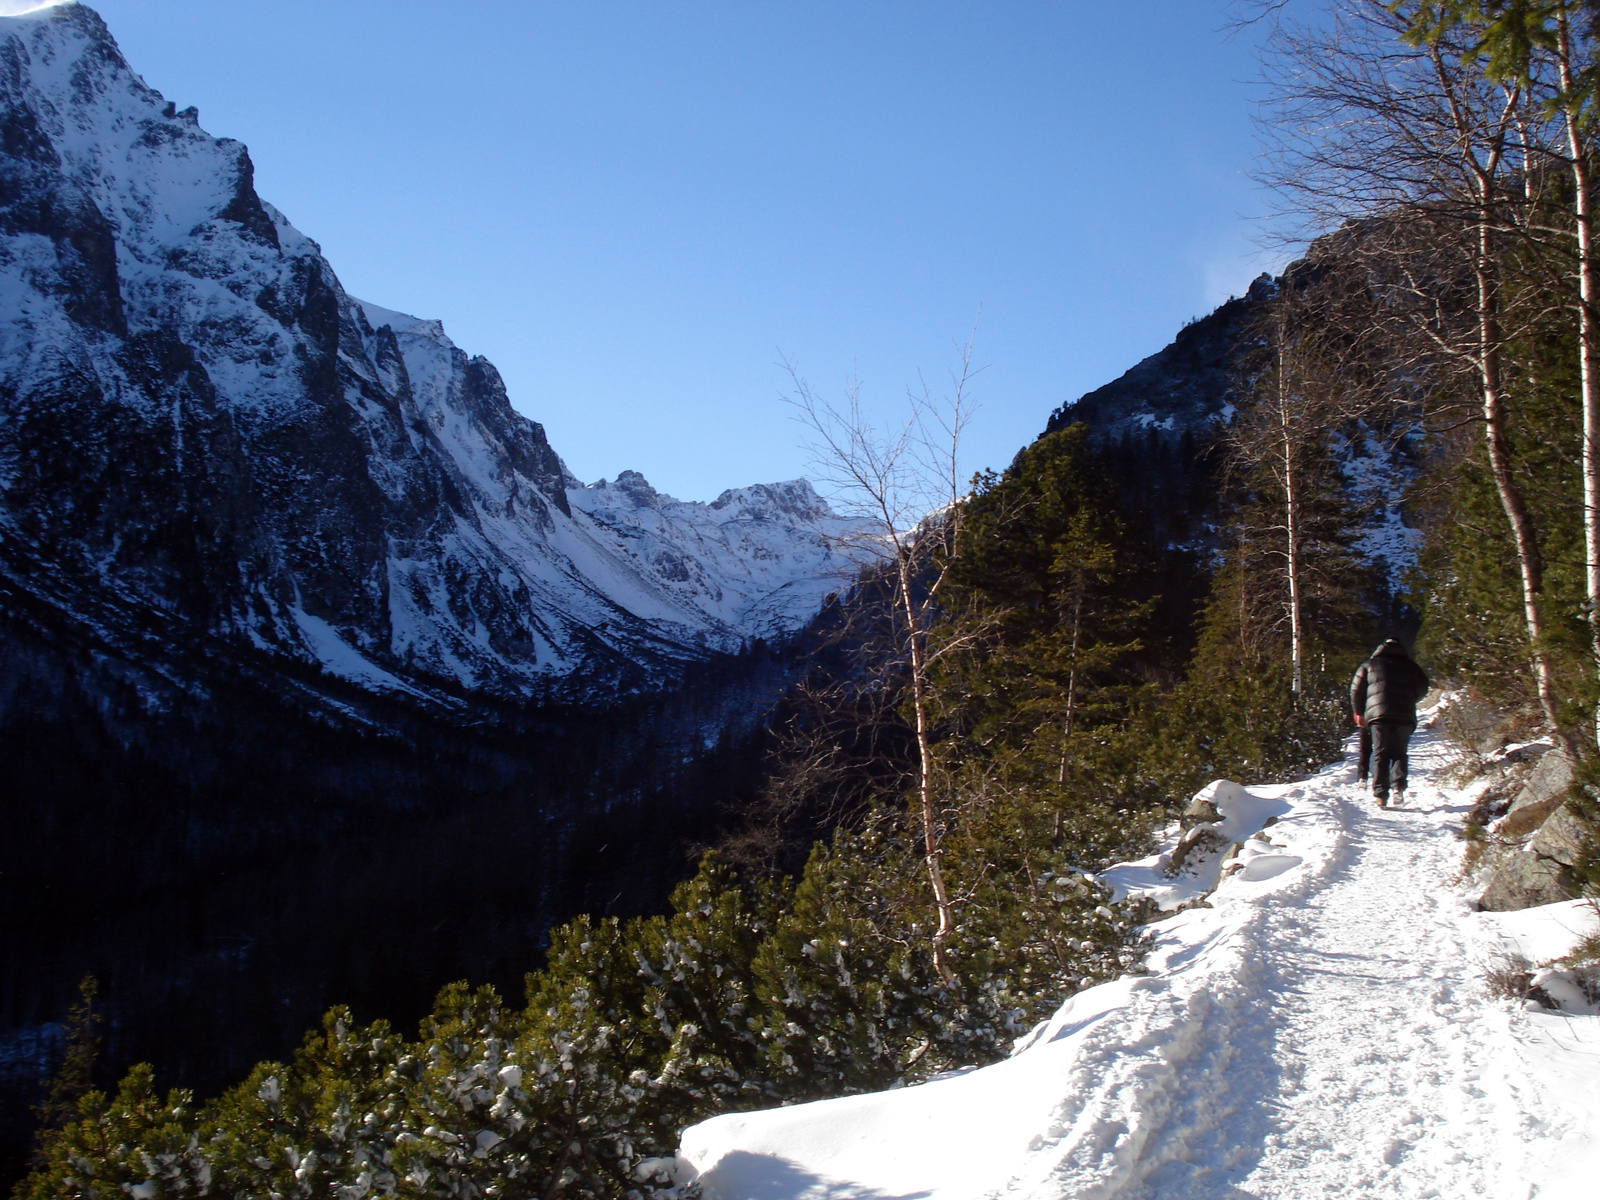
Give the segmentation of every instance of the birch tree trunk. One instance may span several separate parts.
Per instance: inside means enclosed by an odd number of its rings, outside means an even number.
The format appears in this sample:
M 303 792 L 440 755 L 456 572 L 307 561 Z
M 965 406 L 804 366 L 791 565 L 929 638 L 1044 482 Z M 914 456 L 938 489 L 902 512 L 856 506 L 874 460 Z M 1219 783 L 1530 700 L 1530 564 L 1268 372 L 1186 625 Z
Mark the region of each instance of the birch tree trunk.
M 954 977 L 948 961 L 948 943 L 955 929 L 954 910 L 944 878 L 938 809 L 934 792 L 934 762 L 929 726 L 926 643 L 913 599 L 911 563 L 909 553 L 901 552 L 897 557 L 897 581 L 903 616 L 907 623 L 907 647 L 909 653 L 915 735 L 918 753 L 917 798 L 926 869 L 937 912 L 937 927 L 931 939 L 932 964 L 942 980 L 949 983 Z
M 1058 784 L 1065 786 L 1070 743 L 1074 724 L 1078 659 L 1081 637 L 1083 598 L 1081 592 L 1075 597 L 1070 651 L 1072 664 L 1069 670 L 1065 718 L 1063 724 L 1063 740 L 1058 772 Z
M 1600 331 L 1597 327 L 1595 306 L 1600 283 L 1594 258 L 1592 180 L 1588 154 L 1589 146 L 1579 123 L 1579 110 L 1575 98 L 1575 50 L 1568 7 L 1564 4 L 1557 9 L 1557 65 L 1563 98 L 1564 125 L 1574 184 L 1573 210 L 1577 248 L 1580 384 L 1582 404 L 1582 459 L 1585 586 L 1591 641 L 1591 654 L 1596 672 L 1600 676 L 1600 376 Z M 1600 746 L 1600 704 L 1594 715 L 1594 737 Z
M 1493 233 L 1486 218 L 1479 224 L 1479 257 L 1474 270 L 1476 284 L 1479 349 L 1478 359 L 1484 431 L 1491 474 L 1512 534 L 1518 564 L 1530 656 L 1539 704 L 1551 729 L 1569 753 L 1573 750 L 1560 725 L 1553 687 L 1542 605 L 1542 557 L 1524 498 L 1512 474 L 1506 436 L 1502 398 L 1498 294 L 1490 269 Z
M 1300 570 L 1298 493 L 1295 469 L 1295 439 L 1290 410 L 1290 391 L 1287 373 L 1287 355 L 1284 330 L 1280 329 L 1278 351 L 1278 402 L 1285 501 L 1286 556 L 1289 593 L 1292 675 L 1290 688 L 1295 696 L 1303 694 L 1303 621 Z
M 842 409 L 819 397 L 791 366 L 795 395 L 786 398 L 816 439 L 810 446 L 820 482 L 837 492 L 836 515 L 860 523 L 857 536 L 832 539 L 860 556 L 858 566 L 890 584 L 889 609 L 904 626 L 894 636 L 893 660 L 908 676 L 917 773 L 907 808 L 914 816 L 937 920 L 929 944 L 934 968 L 943 982 L 954 981 L 948 945 L 956 929 L 956 908 L 945 879 L 942 842 L 944 820 L 939 802 L 932 720 L 932 666 L 951 647 L 930 645 L 930 632 L 938 618 L 938 597 L 960 552 L 964 491 L 957 459 L 963 430 L 971 418 L 972 337 L 960 350 L 959 369 L 951 372 L 953 394 L 938 404 L 927 394 L 909 394 L 911 416 L 903 426 L 880 431 L 863 413 L 855 383 L 846 388 L 847 403 Z

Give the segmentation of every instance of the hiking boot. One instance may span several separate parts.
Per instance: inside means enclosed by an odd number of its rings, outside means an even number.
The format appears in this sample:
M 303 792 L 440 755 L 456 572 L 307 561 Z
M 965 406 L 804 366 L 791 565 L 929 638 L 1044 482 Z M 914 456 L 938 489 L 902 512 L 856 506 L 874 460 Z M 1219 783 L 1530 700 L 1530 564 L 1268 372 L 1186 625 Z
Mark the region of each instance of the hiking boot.
M 1388 808 L 1388 793 L 1380 791 L 1374 791 L 1373 796 L 1379 808 Z

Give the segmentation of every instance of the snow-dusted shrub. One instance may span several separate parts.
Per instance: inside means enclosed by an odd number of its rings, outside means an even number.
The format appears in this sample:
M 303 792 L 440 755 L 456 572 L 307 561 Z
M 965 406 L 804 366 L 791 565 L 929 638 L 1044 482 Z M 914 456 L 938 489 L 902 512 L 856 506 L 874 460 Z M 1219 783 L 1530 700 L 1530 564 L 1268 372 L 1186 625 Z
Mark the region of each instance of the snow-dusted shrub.
M 414 1093 L 414 1076 L 406 1071 L 406 1044 L 384 1021 L 360 1027 L 346 1009 L 336 1008 L 326 1015 L 321 1032 L 309 1034 L 290 1064 L 262 1063 L 206 1111 L 203 1147 L 213 1168 L 215 1195 L 242 1196 L 264 1190 L 283 1197 L 309 1197 L 340 1193 L 392 1192 L 396 1183 L 391 1158 L 401 1119 Z
M 1583 894 L 1592 897 L 1600 897 L 1600 761 L 1591 760 L 1579 764 L 1574 771 L 1574 780 L 1566 802 L 1569 808 L 1578 819 L 1585 833 L 1573 866 L 1573 876 Z
M 20 1183 L 13 1194 L 16 1200 L 44 1200 L 51 1197 L 71 1197 L 77 1200 L 146 1200 L 182 1194 L 208 1195 L 213 1181 L 212 1165 L 201 1143 L 201 1120 L 187 1091 L 172 1091 L 163 1096 L 155 1090 L 152 1068 L 142 1063 L 127 1074 L 114 1097 L 94 1090 L 82 1098 L 77 1119 L 58 1132 L 46 1147 L 46 1162 Z
M 1131 836 L 1123 817 L 1027 789 L 969 793 L 946 834 L 948 878 L 961 901 L 959 926 L 950 943 L 951 979 L 935 971 L 928 938 L 936 913 L 927 895 L 919 840 L 903 809 L 884 804 L 862 832 L 843 831 L 815 852 L 799 881 L 742 881 L 710 860 L 674 893 L 672 914 L 628 921 L 579 919 L 553 931 L 545 968 L 529 977 L 527 1006 L 509 1006 L 492 988 L 446 987 L 415 1041 L 335 1008 L 289 1063 L 264 1063 L 215 1102 L 196 1109 L 181 1092 L 159 1101 L 147 1067 L 132 1072 L 115 1100 L 91 1094 L 74 1123 L 50 1140 L 47 1164 L 25 1182 L 21 1197 L 262 1197 L 299 1198 L 561 1196 L 641 1200 L 685 1125 L 719 1112 L 877 1088 L 1004 1056 L 1014 1038 L 1071 992 L 1135 966 L 1139 957 L 1138 913 L 1106 907 L 1107 894 L 1081 877 L 1082 829 L 1096 846 Z

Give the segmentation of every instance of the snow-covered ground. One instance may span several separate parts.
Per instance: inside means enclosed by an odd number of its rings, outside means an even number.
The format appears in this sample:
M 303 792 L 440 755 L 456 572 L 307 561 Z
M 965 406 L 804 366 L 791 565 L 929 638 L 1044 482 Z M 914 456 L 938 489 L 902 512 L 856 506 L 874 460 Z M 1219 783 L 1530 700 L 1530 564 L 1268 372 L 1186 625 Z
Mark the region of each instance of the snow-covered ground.
M 1578 902 L 1511 914 L 1475 913 L 1459 873 L 1463 847 L 1455 835 L 1472 797 L 1438 783 L 1451 751 L 1426 731 L 1412 741 L 1412 794 L 1404 808 L 1380 811 L 1357 790 L 1348 764 L 1303 783 L 1224 793 L 1218 805 L 1230 825 L 1276 816 L 1203 906 L 1156 923 L 1149 971 L 1079 993 L 1003 1063 L 900 1090 L 714 1119 L 685 1131 L 681 1153 L 697 1170 L 706 1200 L 964 1200 L 981 1197 L 1206 1200 L 1459 1197 L 1574 1198 L 1600 1195 L 1600 1016 L 1581 1003 L 1560 1014 L 1490 997 L 1484 976 L 1513 951 L 1538 962 L 1561 954 L 1596 924 L 1592 908 Z M 1106 874 L 1125 886 L 1156 882 L 1153 860 Z

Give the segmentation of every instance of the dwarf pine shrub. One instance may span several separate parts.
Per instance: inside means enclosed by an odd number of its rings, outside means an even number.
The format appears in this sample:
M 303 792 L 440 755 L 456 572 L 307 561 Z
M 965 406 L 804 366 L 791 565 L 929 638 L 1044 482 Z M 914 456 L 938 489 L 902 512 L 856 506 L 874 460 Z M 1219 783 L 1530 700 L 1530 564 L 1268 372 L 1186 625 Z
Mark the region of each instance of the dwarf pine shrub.
M 266 1062 L 214 1101 L 198 1106 L 186 1092 L 159 1094 L 149 1066 L 134 1067 L 114 1096 L 92 1091 L 79 1102 L 76 1118 L 45 1140 L 42 1165 L 17 1187 L 16 1200 L 68 1197 L 151 1200 L 161 1197 L 300 1198 L 566 1196 L 637 1200 L 654 1191 L 647 1160 L 672 1157 L 683 1126 L 716 1113 L 874 1089 L 1001 1056 L 1037 1013 L 1022 992 L 1049 976 L 1082 983 L 1105 977 L 1137 954 L 1132 916 L 1095 916 L 1105 894 L 1081 881 L 1042 884 L 1044 900 L 1010 910 L 975 906 L 956 953 L 957 979 L 939 980 L 923 947 L 930 914 L 921 898 L 918 855 L 888 821 L 863 834 L 842 833 L 815 852 L 797 884 L 747 883 L 710 859 L 674 893 L 672 914 L 626 921 L 582 917 L 554 931 L 546 967 L 529 976 L 526 1004 L 510 1005 L 491 988 L 454 984 L 443 989 L 415 1039 L 402 1036 L 383 1021 L 361 1026 L 346 1009 L 334 1008 L 288 1063 Z M 1011 975 L 1036 952 L 1043 914 L 1074 912 L 1062 959 L 1018 982 Z

